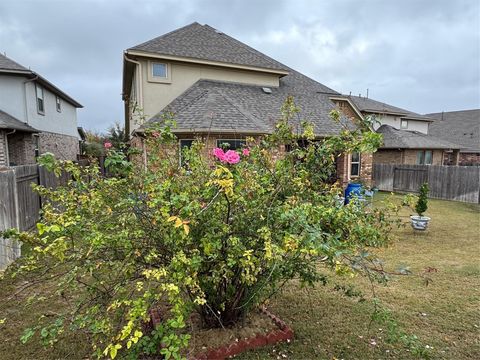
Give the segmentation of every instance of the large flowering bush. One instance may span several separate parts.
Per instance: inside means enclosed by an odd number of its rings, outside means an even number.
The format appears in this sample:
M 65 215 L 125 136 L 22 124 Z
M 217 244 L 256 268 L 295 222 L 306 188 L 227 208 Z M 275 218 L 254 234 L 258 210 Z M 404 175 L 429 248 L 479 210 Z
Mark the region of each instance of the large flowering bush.
M 72 174 L 69 184 L 54 191 L 37 187 L 42 196 L 48 199 L 36 232 L 8 234 L 33 249 L 12 270 L 15 274 L 30 273 L 38 277 L 56 276 L 58 289 L 52 296 L 60 294 L 74 306 L 54 319 L 45 318 L 29 330 L 24 338 L 37 334 L 53 342 L 58 334 L 65 330 L 86 332 L 91 338 L 95 354 L 115 357 L 120 351 L 131 356 L 159 351 L 167 357 L 178 357 L 188 340 L 186 325 L 191 312 L 198 311 L 206 327 L 228 326 L 241 320 L 249 310 L 273 294 L 290 279 L 297 278 L 309 285 L 322 278 L 326 269 L 349 274 L 370 271 L 374 263 L 366 247 L 383 245 L 387 240 L 388 218 L 381 210 L 363 208 L 353 202 L 347 206 L 338 206 L 339 187 L 330 181 L 338 154 L 353 151 L 374 151 L 381 139 L 360 123 L 357 130 L 344 129 L 340 135 L 314 143 L 312 127 L 303 121 L 300 130 L 291 123 L 298 110 L 290 97 L 283 108 L 275 133 L 239 151 L 215 149 L 213 153 L 197 142 L 181 155 L 188 169 L 179 166 L 178 157 L 167 149 L 178 149 L 170 119 L 146 132 L 147 169 L 142 161 L 129 161 L 111 149 L 108 164 L 112 176 L 103 178 L 96 166 L 80 167 L 70 162 L 60 162 L 46 156 L 40 162 L 56 173 L 63 169 Z M 149 333 L 142 324 L 148 320 L 148 310 L 158 305 L 165 312 L 162 324 Z M 279 157 L 278 148 L 287 144 L 288 152 Z M 334 112 L 331 120 L 339 122 L 339 114 Z

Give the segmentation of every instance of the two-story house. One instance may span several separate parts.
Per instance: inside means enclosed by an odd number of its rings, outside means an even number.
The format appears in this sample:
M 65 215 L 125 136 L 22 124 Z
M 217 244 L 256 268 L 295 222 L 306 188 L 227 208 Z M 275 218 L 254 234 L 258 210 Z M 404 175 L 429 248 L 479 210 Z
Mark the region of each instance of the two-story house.
M 79 143 L 77 125 L 77 109 L 83 106 L 39 74 L 0 54 L 0 166 L 19 165 L 35 163 L 35 157 L 46 152 L 50 152 L 60 159 L 76 160 L 79 149 Z
M 347 98 L 361 113 L 365 117 L 369 116 L 373 121 L 373 129 L 383 135 L 383 144 L 374 155 L 373 163 L 440 165 L 444 165 L 444 158 L 452 159 L 447 165 L 458 165 L 458 158 L 460 146 L 447 140 L 431 134 L 429 130 L 435 119 L 430 116 L 423 115 L 365 97 L 348 95 L 343 98 L 336 99 L 337 103 L 342 109 Z
M 148 122 L 161 121 L 163 113 L 173 112 L 177 126 L 174 130 L 179 140 L 178 149 L 190 145 L 196 138 L 206 143 L 207 151 L 221 144 L 229 144 L 231 150 L 244 146 L 248 137 L 258 137 L 272 132 L 276 122 L 281 116 L 280 109 L 287 97 L 292 94 L 301 111 L 297 119 L 307 119 L 313 123 L 316 136 L 321 139 L 341 132 L 342 125 L 331 120 L 329 113 L 338 106 L 332 98 L 342 96 L 338 92 L 298 72 L 210 26 L 194 23 L 128 49 L 124 53 L 123 86 L 123 99 L 125 103 L 125 130 L 131 137 L 131 143 L 144 149 L 144 157 L 149 155 L 143 145 L 142 135 L 144 127 L 139 119 L 144 119 Z M 337 164 L 337 177 L 344 183 L 352 179 L 360 178 L 367 182 L 371 179 L 372 154 L 348 154 L 339 158 Z M 343 125 L 349 126 L 353 124 L 349 116 L 343 116 Z M 360 113 L 352 107 L 352 117 L 362 117 Z

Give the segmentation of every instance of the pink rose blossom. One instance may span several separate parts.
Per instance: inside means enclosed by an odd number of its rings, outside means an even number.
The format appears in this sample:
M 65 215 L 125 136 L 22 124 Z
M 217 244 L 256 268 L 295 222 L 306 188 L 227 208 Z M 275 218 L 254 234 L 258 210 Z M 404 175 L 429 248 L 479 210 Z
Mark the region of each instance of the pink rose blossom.
M 105 141 L 104 146 L 106 149 L 110 149 L 112 147 L 112 143 L 108 142 L 106 142 Z
M 225 162 L 229 163 L 230 164 L 235 164 L 239 162 L 240 161 L 240 157 L 238 153 L 237 152 L 232 150 L 228 150 L 225 154 Z
M 250 152 L 251 151 L 247 148 L 244 148 L 242 151 L 243 155 L 245 156 L 249 156 Z
M 220 148 L 215 148 L 213 151 L 213 155 L 219 160 L 224 163 L 232 164 L 236 164 L 240 161 L 240 157 L 238 153 L 237 152 L 233 150 L 229 150 L 225 152 Z
M 220 148 L 215 148 L 213 151 L 213 155 L 219 160 L 223 162 L 225 161 L 225 155 L 224 151 Z

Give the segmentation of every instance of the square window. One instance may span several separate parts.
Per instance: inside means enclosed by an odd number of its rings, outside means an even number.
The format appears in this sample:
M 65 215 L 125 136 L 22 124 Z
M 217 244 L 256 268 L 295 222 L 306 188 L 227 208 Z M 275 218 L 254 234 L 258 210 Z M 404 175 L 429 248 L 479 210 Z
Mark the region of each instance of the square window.
M 404 119 L 401 119 L 401 129 L 407 129 L 408 127 L 408 120 Z
M 152 66 L 152 73 L 153 77 L 166 78 L 167 78 L 167 65 L 163 63 L 153 63 Z

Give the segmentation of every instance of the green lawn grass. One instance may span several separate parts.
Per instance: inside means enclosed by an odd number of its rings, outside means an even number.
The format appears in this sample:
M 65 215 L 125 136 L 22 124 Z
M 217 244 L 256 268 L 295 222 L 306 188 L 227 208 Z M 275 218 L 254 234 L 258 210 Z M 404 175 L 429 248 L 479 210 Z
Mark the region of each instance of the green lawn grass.
M 480 353 L 480 207 L 476 205 L 436 200 L 430 200 L 427 215 L 432 218 L 429 230 L 424 233 L 416 233 L 408 226 L 395 231 L 395 240 L 389 247 L 377 251 L 388 270 L 394 270 L 401 266 L 408 266 L 414 275 L 393 277 L 386 286 L 376 284 L 375 293 L 384 308 L 389 310 L 389 323 L 395 325 L 396 341 L 390 342 L 386 340 L 389 334 L 386 323 L 370 320 L 374 309 L 371 283 L 363 278 L 350 279 L 333 277 L 327 286 L 318 285 L 314 288 L 303 288 L 294 280 L 269 303 L 270 310 L 280 316 L 294 329 L 295 338 L 291 343 L 249 352 L 238 357 L 242 359 L 335 359 L 406 359 L 419 358 L 412 352 L 413 346 L 401 341 L 401 335 L 419 337 L 414 345 L 433 348 L 427 351 L 432 359 L 479 359 Z M 18 341 L 23 328 L 42 315 L 46 315 L 65 305 L 61 299 L 24 308 L 20 303 L 34 292 L 45 292 L 45 287 L 30 288 L 27 293 L 10 297 L 23 284 L 18 281 L 5 280 L 0 283 L 0 319 L 7 318 L 4 324 L 0 324 L 0 359 L 85 359 L 89 352 L 87 340 L 77 335 L 65 334 L 64 340 L 51 349 L 45 349 L 36 341 L 23 345 Z M 364 301 L 358 296 L 347 296 L 341 292 L 333 290 L 334 284 L 352 285 L 363 294 Z M 431 274 L 433 282 L 426 287 L 421 275 L 426 267 L 436 268 L 437 272 Z M 401 212 L 402 219 L 408 221 L 409 211 Z M 376 202 L 386 196 L 378 193 Z

